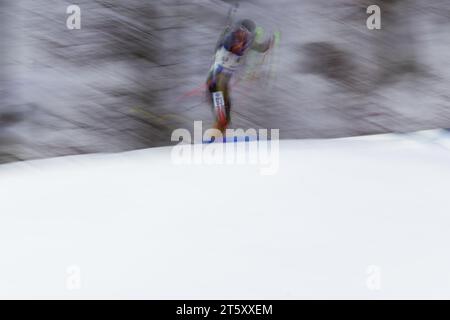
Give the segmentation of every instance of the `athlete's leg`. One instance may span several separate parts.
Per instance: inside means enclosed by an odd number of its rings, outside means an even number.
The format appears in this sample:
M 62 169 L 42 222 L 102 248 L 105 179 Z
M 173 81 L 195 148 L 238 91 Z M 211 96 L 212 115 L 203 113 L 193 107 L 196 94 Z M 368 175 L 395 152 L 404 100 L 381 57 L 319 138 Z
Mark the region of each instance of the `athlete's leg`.
M 211 102 L 213 109 L 215 117 L 216 122 L 215 124 L 215 128 L 220 130 L 223 134 L 229 124 L 230 120 L 231 103 L 229 93 L 229 88 L 230 76 L 222 73 L 213 76 L 213 81 L 209 87 L 209 91 L 211 96 Z M 225 110 L 217 110 L 215 109 L 214 102 L 212 96 L 213 92 L 221 92 L 223 97 L 224 102 Z M 225 114 L 221 114 L 224 112 L 225 111 Z

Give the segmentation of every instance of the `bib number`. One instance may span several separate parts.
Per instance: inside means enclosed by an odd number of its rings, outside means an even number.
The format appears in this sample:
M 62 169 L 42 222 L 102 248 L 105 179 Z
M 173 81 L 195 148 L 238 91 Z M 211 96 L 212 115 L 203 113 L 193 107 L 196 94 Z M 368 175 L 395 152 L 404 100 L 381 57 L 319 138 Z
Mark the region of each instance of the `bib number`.
M 225 104 L 223 93 L 220 91 L 216 92 L 214 92 L 212 93 L 215 112 L 217 117 L 219 121 L 224 122 L 226 121 L 226 117 Z

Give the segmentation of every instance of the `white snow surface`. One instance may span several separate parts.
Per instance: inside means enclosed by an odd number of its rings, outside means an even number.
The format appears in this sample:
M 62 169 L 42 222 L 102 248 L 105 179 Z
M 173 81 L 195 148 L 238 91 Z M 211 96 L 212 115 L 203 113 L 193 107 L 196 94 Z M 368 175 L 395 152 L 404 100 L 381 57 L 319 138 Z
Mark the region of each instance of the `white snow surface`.
M 279 171 L 273 175 L 261 175 L 257 165 L 175 165 L 171 160 L 171 146 L 117 154 L 86 155 L 0 165 L 0 298 L 117 299 L 267 299 L 332 298 L 388 299 L 399 298 L 450 298 L 450 199 L 450 152 L 448 140 L 434 138 L 434 132 L 417 135 L 388 135 L 330 140 L 281 141 Z M 70 286 L 75 275 L 77 286 Z

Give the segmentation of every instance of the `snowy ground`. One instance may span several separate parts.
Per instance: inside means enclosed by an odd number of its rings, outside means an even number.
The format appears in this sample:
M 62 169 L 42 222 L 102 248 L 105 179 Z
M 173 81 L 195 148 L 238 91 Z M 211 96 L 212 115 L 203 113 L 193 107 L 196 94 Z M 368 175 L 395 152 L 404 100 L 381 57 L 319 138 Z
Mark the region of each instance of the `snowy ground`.
M 169 144 L 171 130 L 182 127 L 191 129 L 194 119 L 211 123 L 212 116 L 202 93 L 194 90 L 201 87 L 206 77 L 214 45 L 226 19 L 229 4 L 219 0 L 164 1 L 129 0 L 125 1 L 85 0 L 77 1 L 82 10 L 82 30 L 66 30 L 66 8 L 73 1 L 59 0 L 23 0 L 19 1 L 0 1 L 0 17 L 2 41 L 0 63 L 0 162 L 5 162 L 73 154 L 122 151 Z M 367 6 L 379 1 L 318 0 L 242 1 L 237 17 L 251 17 L 268 32 L 280 31 L 282 40 L 276 54 L 276 77 L 242 82 L 233 89 L 233 127 L 280 128 L 281 138 L 327 138 L 396 131 L 401 132 L 450 126 L 449 69 L 450 49 L 450 6 L 447 0 L 423 1 L 403 0 L 391 1 L 383 5 L 383 30 L 370 32 L 365 25 Z
M 251 299 L 274 298 L 450 298 L 449 218 L 450 158 L 450 140 L 447 132 L 435 131 L 408 135 L 386 135 L 324 141 L 309 140 L 280 142 L 279 171 L 273 175 L 261 175 L 260 167 L 253 165 L 174 165 L 171 160 L 171 148 L 167 147 L 109 155 L 87 155 L 18 163 L 0 166 L 1 213 L 0 218 L 0 298 L 216 298 Z

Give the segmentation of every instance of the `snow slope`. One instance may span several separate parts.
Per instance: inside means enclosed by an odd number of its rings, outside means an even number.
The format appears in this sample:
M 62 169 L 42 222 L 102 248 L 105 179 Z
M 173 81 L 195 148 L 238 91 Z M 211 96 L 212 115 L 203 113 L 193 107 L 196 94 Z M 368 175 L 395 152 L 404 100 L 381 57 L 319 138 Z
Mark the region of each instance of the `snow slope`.
M 119 154 L 79 156 L 18 163 L 0 166 L 0 256 L 0 298 L 256 298 L 450 298 L 450 260 L 449 256 L 450 230 L 450 156 L 447 137 L 432 133 L 398 136 L 388 135 L 332 140 L 280 141 L 279 171 L 273 175 L 261 175 L 260 167 L 253 165 L 176 165 L 170 160 L 171 148 L 158 148 Z

